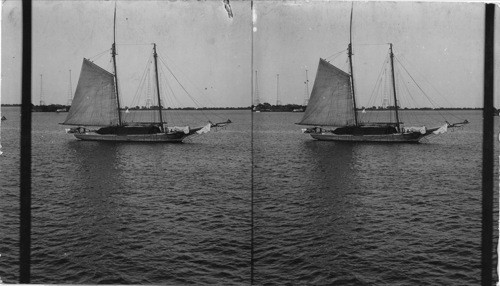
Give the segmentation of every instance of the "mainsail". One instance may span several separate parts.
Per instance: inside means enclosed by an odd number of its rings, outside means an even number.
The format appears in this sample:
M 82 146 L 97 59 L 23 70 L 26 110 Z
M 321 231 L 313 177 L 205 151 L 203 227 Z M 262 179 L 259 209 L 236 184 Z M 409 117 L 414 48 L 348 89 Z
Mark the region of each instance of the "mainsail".
M 355 125 L 353 101 L 351 90 L 350 75 L 329 63 L 325 59 L 320 59 L 315 80 L 307 108 L 301 122 L 297 124 L 303 125 L 332 126 L 337 127 L 344 126 Z
M 68 125 L 93 126 L 101 126 L 118 125 L 118 111 L 114 80 L 114 75 L 86 59 L 84 59 L 82 65 L 80 76 L 75 93 L 72 104 L 67 117 L 63 124 Z

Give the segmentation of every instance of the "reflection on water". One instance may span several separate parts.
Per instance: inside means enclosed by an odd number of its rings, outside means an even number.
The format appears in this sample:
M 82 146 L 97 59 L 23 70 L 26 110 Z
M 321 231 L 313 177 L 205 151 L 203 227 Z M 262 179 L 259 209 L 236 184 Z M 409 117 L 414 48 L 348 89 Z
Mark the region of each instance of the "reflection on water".
M 311 165 L 311 168 L 306 168 L 304 171 L 310 176 L 306 176 L 306 178 L 312 178 L 311 183 L 320 188 L 327 187 L 333 187 L 338 190 L 345 189 L 348 183 L 352 181 L 352 178 L 356 176 L 353 162 L 355 154 L 354 154 L 356 146 L 352 144 L 340 142 L 328 142 L 311 140 L 303 143 L 305 148 L 305 159 L 307 159 Z
M 116 229 L 116 217 L 119 217 L 120 208 L 123 198 L 122 171 L 119 150 L 122 147 L 118 144 L 99 142 L 92 142 L 72 141 L 67 143 L 74 154 L 74 160 L 75 166 L 71 182 L 71 194 L 73 203 L 71 205 L 76 208 L 74 214 L 76 216 L 80 216 L 80 224 L 84 227 L 88 229 L 89 233 L 96 236 L 107 235 Z M 94 223 L 97 221 L 101 222 L 98 224 Z

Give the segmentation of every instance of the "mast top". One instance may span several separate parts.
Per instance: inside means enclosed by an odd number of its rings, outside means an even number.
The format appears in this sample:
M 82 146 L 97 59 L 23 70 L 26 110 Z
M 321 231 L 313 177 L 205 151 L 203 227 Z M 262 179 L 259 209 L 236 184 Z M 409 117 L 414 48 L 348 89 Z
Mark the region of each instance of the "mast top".
M 356 102 L 355 87 L 354 80 L 354 76 L 352 60 L 352 28 L 353 8 L 353 2 L 351 7 L 350 24 L 350 31 L 348 49 L 348 55 L 350 70 L 351 84 L 352 100 L 353 104 L 354 122 L 356 126 L 358 126 L 358 122 L 357 113 L 356 108 L 357 110 Z
M 350 28 L 349 32 L 350 30 L 349 41 L 349 46 L 353 45 L 352 44 L 352 27 L 353 11 L 353 2 L 351 6 L 350 22 Z
M 115 45 L 116 39 L 116 3 L 115 1 L 114 15 L 114 19 L 113 34 L 113 46 Z

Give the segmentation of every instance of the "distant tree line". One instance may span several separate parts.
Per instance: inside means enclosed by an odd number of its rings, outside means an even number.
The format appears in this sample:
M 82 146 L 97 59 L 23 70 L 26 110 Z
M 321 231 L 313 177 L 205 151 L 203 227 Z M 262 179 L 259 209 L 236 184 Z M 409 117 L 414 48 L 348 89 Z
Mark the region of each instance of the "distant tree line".
M 168 107 L 166 108 L 162 107 L 162 110 L 248 110 L 252 108 L 250 107 L 204 107 L 200 108 L 194 107 L 184 107 L 174 108 Z M 125 106 L 122 110 L 158 110 L 160 106 L 149 106 L 151 107 L 141 106 L 129 107 Z
M 272 105 L 268 103 L 264 103 L 253 106 L 247 107 L 206 107 L 198 108 L 194 107 L 172 108 L 171 107 L 163 108 L 165 110 L 244 110 L 265 111 L 282 112 L 305 111 L 306 107 L 307 106 L 295 104 L 277 105 Z M 69 110 L 70 106 L 68 105 L 55 104 L 45 105 L 32 105 L 32 112 L 55 112 L 59 110 Z M 482 108 L 466 107 L 453 108 L 447 107 L 432 108 L 432 107 L 411 108 L 405 107 L 404 108 L 398 107 L 401 110 L 482 110 Z M 141 106 L 129 107 L 125 106 L 122 110 L 158 110 L 159 106 L 150 106 L 152 107 Z M 379 106 L 366 107 L 362 106 L 356 110 L 391 110 L 395 108 L 394 106 L 389 106 L 385 107 Z M 1 106 L 12 107 L 21 106 L 21 104 L 1 104 Z M 499 114 L 500 109 L 494 108 L 494 113 Z
M 404 107 L 402 108 L 398 106 L 398 109 L 403 110 L 482 110 L 482 108 L 464 107 L 457 108 L 449 107 L 440 107 L 436 108 L 428 107 L 412 108 Z M 364 110 L 362 109 L 369 110 L 394 110 L 396 106 L 389 106 L 385 107 L 379 106 L 366 107 L 362 106 L 361 108 L 358 108 L 358 110 Z M 496 107 L 494 111 L 497 111 Z
M 64 111 L 68 111 L 70 107 L 71 106 L 65 105 L 56 104 L 44 105 L 38 105 L 36 106 L 32 104 L 32 111 L 35 112 L 51 112 Z
M 256 111 L 269 112 L 267 111 L 278 112 L 286 112 L 301 111 L 305 111 L 306 107 L 307 106 L 295 104 L 277 105 L 272 105 L 266 102 L 266 103 L 259 104 L 253 107 L 253 110 Z

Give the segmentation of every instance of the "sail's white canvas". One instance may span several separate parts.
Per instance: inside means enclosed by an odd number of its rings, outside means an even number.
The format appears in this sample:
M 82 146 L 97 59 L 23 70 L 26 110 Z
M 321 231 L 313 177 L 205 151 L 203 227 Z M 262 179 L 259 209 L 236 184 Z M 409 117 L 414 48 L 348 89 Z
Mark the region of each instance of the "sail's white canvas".
M 351 88 L 350 75 L 329 63 L 325 59 L 320 59 L 316 76 L 307 108 L 303 117 L 299 125 L 305 125 L 328 126 L 337 127 L 355 125 L 353 98 L 352 99 Z
M 118 125 L 118 111 L 116 94 L 115 90 L 114 75 L 86 59 L 84 59 L 76 91 L 67 118 L 63 124 L 68 125 L 91 126 L 103 126 Z

